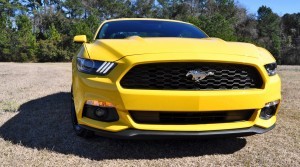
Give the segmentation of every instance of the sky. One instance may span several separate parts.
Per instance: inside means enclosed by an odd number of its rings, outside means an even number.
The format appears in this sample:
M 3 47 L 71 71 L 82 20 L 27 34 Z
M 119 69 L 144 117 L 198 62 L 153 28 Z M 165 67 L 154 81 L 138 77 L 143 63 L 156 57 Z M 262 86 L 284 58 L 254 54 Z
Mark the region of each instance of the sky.
M 256 14 L 259 7 L 263 5 L 264 5 L 271 8 L 273 12 L 278 14 L 278 15 L 282 16 L 287 13 L 291 14 L 294 13 L 300 13 L 300 0 L 235 0 L 238 1 L 240 5 L 241 5 L 247 9 L 249 13 L 253 13 Z

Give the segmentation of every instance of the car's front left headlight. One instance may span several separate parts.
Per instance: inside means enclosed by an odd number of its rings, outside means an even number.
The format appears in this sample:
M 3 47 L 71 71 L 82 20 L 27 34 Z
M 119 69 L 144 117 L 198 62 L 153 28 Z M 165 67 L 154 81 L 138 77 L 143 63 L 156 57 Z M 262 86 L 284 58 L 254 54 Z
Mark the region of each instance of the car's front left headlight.
M 100 61 L 88 59 L 82 58 L 77 57 L 77 69 L 81 72 L 89 74 L 99 75 L 104 76 L 108 74 L 117 64 L 114 62 Z
M 266 63 L 265 68 L 269 76 L 273 76 L 277 74 L 277 63 L 275 62 L 273 63 L 267 64 Z

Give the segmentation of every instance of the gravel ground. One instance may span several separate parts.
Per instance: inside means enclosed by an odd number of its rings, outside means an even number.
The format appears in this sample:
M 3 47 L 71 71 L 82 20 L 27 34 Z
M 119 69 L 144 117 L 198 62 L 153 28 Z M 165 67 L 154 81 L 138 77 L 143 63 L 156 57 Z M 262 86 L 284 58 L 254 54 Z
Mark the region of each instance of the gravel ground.
M 299 112 L 300 104 L 300 66 L 280 66 L 279 70 L 282 80 L 282 88 L 283 100 L 279 114 L 276 129 L 264 134 L 242 138 L 199 140 L 184 140 L 180 141 L 168 140 L 155 140 L 139 141 L 119 140 L 97 137 L 87 140 L 78 137 L 73 133 L 69 117 L 71 74 L 71 63 L 45 63 L 41 64 L 21 63 L 0 63 L 0 166 L 125 166 L 300 166 L 300 116 Z

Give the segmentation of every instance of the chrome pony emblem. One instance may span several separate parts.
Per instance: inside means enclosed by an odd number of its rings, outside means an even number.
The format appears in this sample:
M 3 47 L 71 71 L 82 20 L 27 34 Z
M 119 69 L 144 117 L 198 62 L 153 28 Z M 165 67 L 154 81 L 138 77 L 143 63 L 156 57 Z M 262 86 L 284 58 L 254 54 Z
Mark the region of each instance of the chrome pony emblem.
M 192 80 L 196 81 L 194 82 L 199 82 L 204 79 L 208 76 L 211 76 L 215 74 L 212 72 L 204 72 L 200 70 L 193 70 L 189 71 L 186 75 L 186 77 L 188 77 L 192 76 Z

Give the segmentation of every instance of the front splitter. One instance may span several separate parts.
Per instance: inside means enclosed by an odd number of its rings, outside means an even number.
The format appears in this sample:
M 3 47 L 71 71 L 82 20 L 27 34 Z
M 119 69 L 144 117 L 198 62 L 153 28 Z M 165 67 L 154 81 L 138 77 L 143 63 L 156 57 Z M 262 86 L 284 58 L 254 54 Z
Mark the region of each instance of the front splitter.
M 144 130 L 132 129 L 128 129 L 118 132 L 111 132 L 97 129 L 82 125 L 79 125 L 84 128 L 95 132 L 95 134 L 102 136 L 111 138 L 124 139 L 184 139 L 191 138 L 189 139 L 198 138 L 210 138 L 231 137 L 238 137 L 249 136 L 257 134 L 261 134 L 267 132 L 271 130 L 275 127 L 275 124 L 269 128 L 262 128 L 255 126 L 248 128 L 229 130 L 210 131 L 194 132 L 171 131 L 154 131 Z

